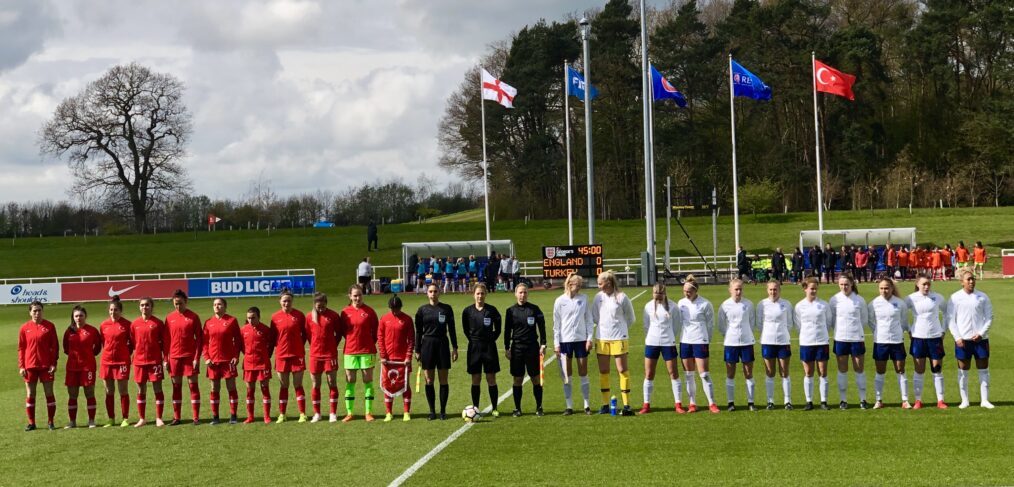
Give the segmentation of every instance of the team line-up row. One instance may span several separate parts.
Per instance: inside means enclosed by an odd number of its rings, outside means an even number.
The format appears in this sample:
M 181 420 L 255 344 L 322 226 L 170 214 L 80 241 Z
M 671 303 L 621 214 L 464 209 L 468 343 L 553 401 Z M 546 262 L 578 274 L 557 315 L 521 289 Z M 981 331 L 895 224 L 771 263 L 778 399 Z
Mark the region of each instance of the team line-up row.
M 145 424 L 146 384 L 150 381 L 155 396 L 157 425 L 162 425 L 164 371 L 168 371 L 173 384 L 173 424 L 180 424 L 183 377 L 189 384 L 194 424 L 199 424 L 201 398 L 197 379 L 202 355 L 211 383 L 212 423 L 219 423 L 220 382 L 225 379 L 230 407 L 230 422 L 237 422 L 237 366 L 242 352 L 248 423 L 254 421 L 254 391 L 260 381 L 265 422 L 271 422 L 271 354 L 280 381 L 278 422 L 285 422 L 289 382 L 293 383 L 301 421 L 307 421 L 302 375 L 308 368 L 312 379 L 313 422 L 320 420 L 321 380 L 329 384 L 330 421 L 337 421 L 337 347 L 344 338 L 346 422 L 352 420 L 357 370 L 364 383 L 365 419 L 372 422 L 373 371 L 379 351 L 387 421 L 392 420 L 393 398 L 403 395 L 405 421 L 410 420 L 412 358 L 425 374 L 429 419 L 446 418 L 448 369 L 459 358 L 453 308 L 439 301 L 440 288 L 432 284 L 427 290 L 429 302 L 418 309 L 414 319 L 401 311 L 401 299 L 394 295 L 384 318 L 363 302 L 359 286 L 349 288 L 350 304 L 339 312 L 327 308 L 327 296 L 317 293 L 309 317 L 292 307 L 292 294 L 284 290 L 268 325 L 261 322 L 258 308 L 249 308 L 244 327 L 226 313 L 225 299 L 214 300 L 214 316 L 202 324 L 180 290 L 173 298 L 174 309 L 163 322 L 152 314 L 154 301 L 145 297 L 138 303 L 142 315 L 132 322 L 122 317 L 122 303 L 115 297 L 109 304 L 109 318 L 97 329 L 87 324 L 86 310 L 76 306 L 63 340 L 67 374 L 69 427 L 75 426 L 78 390 L 84 387 L 90 426 L 94 426 L 96 371 L 106 383 L 106 413 L 114 425 L 114 393 L 119 390 L 123 426 L 129 426 L 126 382 L 133 364 L 140 427 Z M 766 377 L 768 410 L 774 408 L 774 375 L 780 373 L 785 409 L 792 409 L 789 373 L 790 331 L 797 330 L 807 410 L 813 409 L 813 376 L 819 377 L 820 407 L 827 409 L 827 368 L 832 342 L 838 365 L 839 408 L 847 409 L 848 367 L 852 364 L 861 408 L 866 408 L 864 326 L 873 330 L 874 342 L 876 408 L 881 408 L 887 362 L 894 362 L 904 408 L 920 409 L 926 361 L 930 363 L 939 408 L 945 408 L 942 371 L 944 326 L 954 336 L 962 408 L 968 407 L 968 373 L 973 358 L 979 373 L 981 405 L 990 409 L 988 358 L 992 309 L 988 296 L 975 289 L 975 276 L 965 269 L 958 274 L 963 286 L 948 299 L 931 290 L 932 281 L 924 276 L 916 281 L 916 291 L 902 299 L 892 279 L 878 280 L 878 295 L 866 303 L 849 275 L 838 278 L 839 292 L 827 302 L 817 298 L 818 280 L 804 280 L 805 298 L 794 306 L 781 297 L 778 281 L 767 283 L 768 297 L 755 305 L 742 296 L 743 282 L 734 279 L 729 286 L 730 297 L 717 308 L 699 294 L 693 277 L 688 278 L 678 303 L 668 299 L 664 285 L 656 285 L 642 315 L 645 337 L 645 372 L 642 413 L 649 413 L 656 366 L 661 356 L 669 372 L 677 413 L 695 412 L 698 374 L 711 412 L 718 413 L 709 367 L 709 348 L 715 321 L 724 338 L 728 408 L 734 410 L 736 368 L 742 362 L 749 410 L 755 410 L 753 373 L 755 332 L 759 332 Z M 573 414 L 572 358 L 576 364 L 586 414 L 591 414 L 587 358 L 594 347 L 597 357 L 602 398 L 599 414 L 632 415 L 628 363 L 629 331 L 637 319 L 630 298 L 620 289 L 615 275 L 608 271 L 597 278 L 599 291 L 592 300 L 580 292 L 583 278 L 574 274 L 565 281 L 565 292 L 553 303 L 553 349 L 559 357 L 567 415 Z M 485 374 L 495 417 L 498 393 L 499 337 L 513 378 L 514 416 L 520 416 L 524 374 L 532 378 L 537 415 L 542 416 L 542 359 L 546 350 L 545 317 L 537 305 L 528 302 L 526 285 L 515 288 L 516 303 L 503 316 L 486 299 L 486 287 L 479 283 L 474 290 L 475 303 L 462 311 L 461 324 L 468 343 L 467 362 L 473 406 L 479 406 L 481 377 Z M 30 305 L 31 320 L 21 327 L 18 352 L 19 370 L 26 383 L 28 430 L 35 429 L 35 394 L 38 381 L 44 385 L 50 429 L 57 406 L 52 387 L 59 349 L 54 324 L 43 319 L 42 303 Z M 915 405 L 909 406 L 903 333 L 909 332 L 914 366 Z M 623 405 L 618 411 L 610 389 L 610 366 L 615 360 Z M 677 358 L 681 355 L 688 402 L 684 410 Z M 440 413 L 435 412 L 436 383 L 439 383 Z M 101 353 L 101 369 L 94 358 Z

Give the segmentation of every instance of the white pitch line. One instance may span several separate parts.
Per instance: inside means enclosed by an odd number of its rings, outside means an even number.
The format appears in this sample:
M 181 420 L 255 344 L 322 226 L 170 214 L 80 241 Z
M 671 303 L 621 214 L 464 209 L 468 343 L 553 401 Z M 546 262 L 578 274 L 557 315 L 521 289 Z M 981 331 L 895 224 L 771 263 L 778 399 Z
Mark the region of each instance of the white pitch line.
M 476 423 L 466 423 L 455 431 L 407 469 L 398 477 L 389 484 L 389 487 L 397 487 L 401 485 L 413 475 L 434 457 L 442 451 L 471 428 Z M 513 394 L 513 389 L 501 395 L 497 401 L 497 406 Z M 543 366 L 548 365 L 556 359 L 555 353 L 543 362 Z M 481 411 L 483 415 L 488 414 L 492 409 L 492 404 Z M 631 299 L 632 302 L 644 294 L 646 291 L 645 289 Z M 521 386 L 523 386 L 529 382 L 530 376 L 526 376 Z

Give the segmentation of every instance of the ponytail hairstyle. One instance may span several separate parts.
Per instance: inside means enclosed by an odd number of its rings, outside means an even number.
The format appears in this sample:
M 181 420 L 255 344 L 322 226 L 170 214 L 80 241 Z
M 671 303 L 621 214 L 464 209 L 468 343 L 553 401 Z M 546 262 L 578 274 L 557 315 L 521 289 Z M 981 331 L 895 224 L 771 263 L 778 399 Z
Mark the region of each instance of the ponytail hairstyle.
M 187 302 L 188 301 L 188 297 L 186 293 L 181 289 L 176 289 L 173 294 L 172 297 L 174 299 L 178 298 L 183 300 L 183 302 Z
M 313 301 L 314 305 L 318 303 L 323 303 L 326 308 L 327 302 L 327 297 L 325 293 L 321 292 L 316 292 L 313 296 Z M 316 307 L 317 306 L 313 306 L 311 312 L 311 316 L 313 321 L 319 324 L 319 316 Z
M 365 293 L 362 287 L 357 283 L 353 284 L 348 288 L 347 295 L 348 296 L 351 296 L 354 290 L 359 290 L 361 294 L 365 295 Z M 350 306 L 352 304 L 351 297 L 350 297 L 349 302 Z
M 883 282 L 887 282 L 891 288 L 891 294 L 895 297 L 900 298 L 900 294 L 895 283 L 893 279 L 888 277 L 884 276 L 877 281 L 878 285 Z
M 691 274 L 685 278 L 684 283 L 684 287 L 689 286 L 695 291 L 699 291 L 699 286 L 697 282 L 695 277 Z
M 397 312 L 402 309 L 403 303 L 400 297 L 396 293 L 388 300 L 388 306 L 393 312 Z
M 915 292 L 919 292 L 919 281 L 923 279 L 928 279 L 932 284 L 932 278 L 924 272 L 919 272 L 916 276 L 913 283 Z M 959 272 L 956 273 L 956 277 L 958 277 L 957 274 L 961 274 L 959 268 Z M 960 282 L 960 277 L 959 280 Z
M 81 304 L 74 306 L 74 308 L 72 309 L 70 321 L 70 326 L 74 326 L 74 313 L 78 312 L 79 311 L 84 314 L 84 315 L 87 319 L 87 314 L 88 314 L 86 310 Z
M 571 284 L 575 282 L 577 283 L 580 289 L 583 285 L 585 279 L 576 272 L 568 275 L 564 282 L 564 286 L 565 292 L 567 287 Z
M 122 313 L 123 309 L 123 305 L 121 301 L 120 297 L 118 294 L 112 296 L 108 303 L 114 306 L 117 310 L 118 311 Z
M 851 283 L 852 292 L 859 296 L 861 295 L 858 288 L 855 278 L 850 273 L 844 272 L 839 275 L 839 279 L 845 279 Z
M 652 289 L 653 293 L 661 293 L 664 299 L 664 303 L 666 311 L 668 312 L 668 297 L 666 291 L 666 285 L 662 282 L 657 282 Z M 657 310 L 659 302 L 658 300 L 655 300 L 653 295 L 653 299 L 652 301 L 654 305 L 653 316 L 657 317 Z
M 292 299 L 293 295 L 291 291 L 288 287 L 283 287 L 280 291 L 279 296 L 280 298 L 286 296 L 288 296 Z
M 619 283 L 617 278 L 615 272 L 611 270 L 607 270 L 598 275 L 598 279 L 602 279 L 609 283 L 613 291 L 613 295 L 617 295 L 620 291 Z

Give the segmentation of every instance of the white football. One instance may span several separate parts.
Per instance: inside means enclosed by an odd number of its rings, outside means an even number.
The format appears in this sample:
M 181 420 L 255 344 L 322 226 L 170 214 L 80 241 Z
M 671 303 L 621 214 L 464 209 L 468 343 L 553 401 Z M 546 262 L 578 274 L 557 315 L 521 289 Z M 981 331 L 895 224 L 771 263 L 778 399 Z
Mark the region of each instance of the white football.
M 471 422 L 475 421 L 478 417 L 479 413 L 477 409 L 471 405 L 467 405 L 462 412 L 462 417 L 465 422 Z

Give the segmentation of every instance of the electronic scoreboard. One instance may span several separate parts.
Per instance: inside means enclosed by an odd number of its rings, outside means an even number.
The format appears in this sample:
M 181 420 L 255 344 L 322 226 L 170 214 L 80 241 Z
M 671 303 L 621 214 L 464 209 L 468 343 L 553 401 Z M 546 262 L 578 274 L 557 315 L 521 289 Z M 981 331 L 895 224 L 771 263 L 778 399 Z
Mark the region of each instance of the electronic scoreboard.
M 543 279 L 566 278 L 569 274 L 576 273 L 587 278 L 595 278 L 603 272 L 603 248 L 601 244 L 592 245 L 560 246 L 549 246 L 543 247 Z

